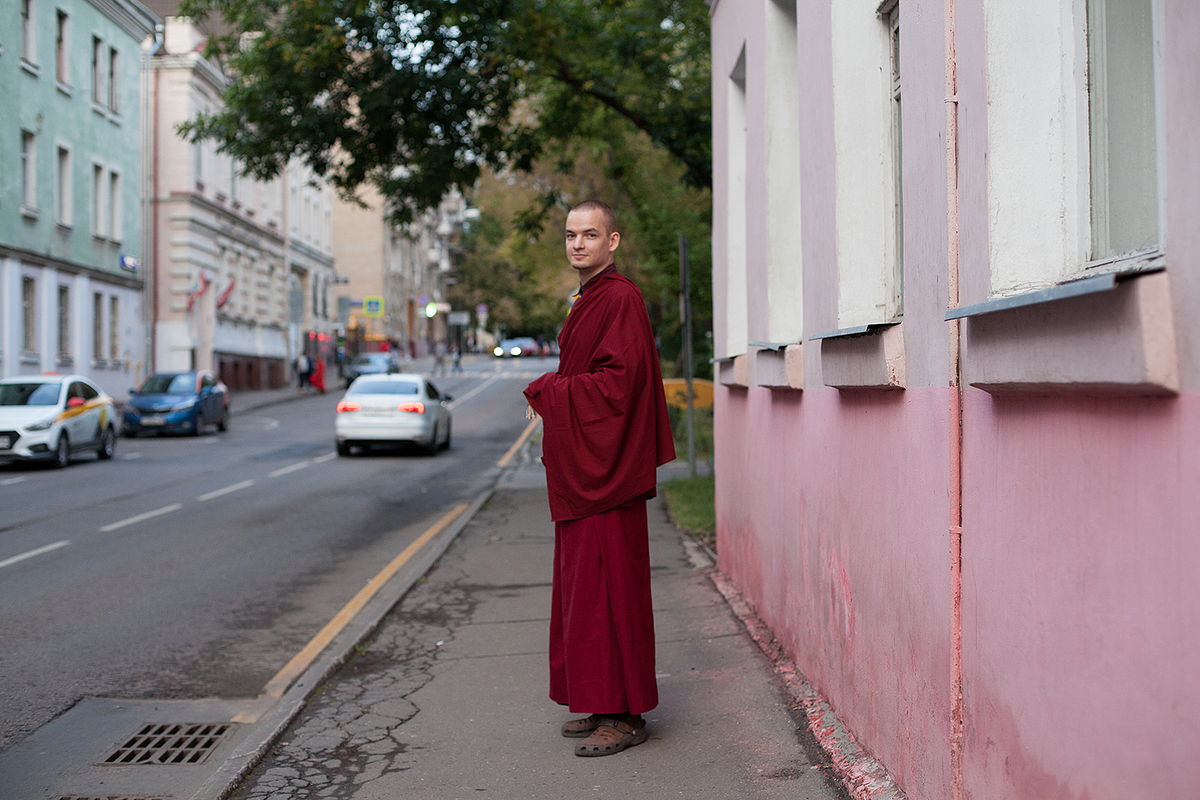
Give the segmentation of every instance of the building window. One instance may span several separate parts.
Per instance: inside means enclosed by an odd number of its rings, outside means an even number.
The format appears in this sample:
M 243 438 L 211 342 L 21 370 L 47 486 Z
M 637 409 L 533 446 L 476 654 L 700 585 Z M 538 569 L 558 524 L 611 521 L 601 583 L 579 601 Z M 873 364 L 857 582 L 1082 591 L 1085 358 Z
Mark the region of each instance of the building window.
M 101 103 L 104 95 L 102 63 L 103 43 L 98 37 L 93 36 L 92 41 L 92 102 L 97 105 Z
M 119 300 L 118 296 L 110 296 L 110 313 L 109 324 L 110 340 L 109 344 L 110 354 L 110 359 L 114 361 L 118 360 L 120 355 L 119 342 L 120 325 Z
M 67 38 L 68 16 L 66 12 L 58 9 L 56 19 L 56 79 L 60 84 L 69 85 L 68 74 L 69 65 L 68 60 L 68 43 Z
M 110 46 L 108 56 L 108 105 L 109 111 L 115 114 L 119 113 L 119 91 L 120 85 L 118 65 L 118 51 Z
M 727 208 L 726 286 L 725 333 L 724 350 L 718 356 L 737 356 L 746 353 L 748 346 L 747 252 L 747 208 L 746 187 L 747 165 L 746 52 L 744 47 L 727 82 L 727 166 L 728 174 L 726 200 Z
M 58 285 L 58 355 L 60 359 L 69 359 L 71 355 L 70 304 L 70 291 L 67 285 Z
M 890 74 L 890 120 L 891 124 L 890 159 L 892 164 L 893 224 L 893 248 L 891 294 L 889 303 L 893 318 L 900 318 L 903 313 L 903 215 L 901 65 L 900 10 L 898 0 L 892 0 L 881 7 L 881 16 L 888 30 Z
M 100 293 L 93 293 L 93 358 L 101 361 L 104 357 L 103 314 L 103 295 Z
M 120 196 L 120 174 L 110 171 L 108 189 L 108 207 L 107 232 L 112 240 L 118 242 L 122 240 L 122 222 Z
M 36 142 L 36 138 L 34 133 L 27 131 L 22 131 L 22 147 L 21 151 L 22 167 L 22 205 L 29 210 L 36 210 L 37 206 Z
M 71 176 L 71 159 L 69 150 L 58 146 L 56 164 L 56 181 L 55 214 L 57 223 L 64 226 L 70 226 L 72 222 L 72 196 L 73 190 Z
M 1159 187 L 1158 99 L 1161 43 L 1156 22 L 1156 3 L 1151 0 L 1088 0 L 1088 87 L 1091 183 L 1091 261 L 1104 260 L 1158 248 L 1161 241 Z
M 104 178 L 105 172 L 102 166 L 93 164 L 92 196 L 92 233 L 96 238 L 105 236 L 104 225 L 105 214 L 104 209 Z
M 22 349 L 26 352 L 37 353 L 37 337 L 36 332 L 37 328 L 36 303 L 36 280 L 31 277 L 22 277 L 22 302 L 23 330 Z
M 33 0 L 21 0 L 21 56 L 27 63 L 32 64 L 36 63 L 35 36 L 35 27 L 33 13 Z

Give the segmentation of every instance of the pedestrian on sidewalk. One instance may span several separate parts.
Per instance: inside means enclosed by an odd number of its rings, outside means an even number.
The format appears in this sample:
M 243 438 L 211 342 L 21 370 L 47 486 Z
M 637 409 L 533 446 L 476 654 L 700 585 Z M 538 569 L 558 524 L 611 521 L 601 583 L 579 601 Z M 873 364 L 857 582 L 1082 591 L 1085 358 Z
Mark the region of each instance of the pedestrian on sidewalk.
M 307 385 L 309 376 L 310 368 L 309 360 L 305 353 L 301 352 L 297 357 L 295 361 L 295 366 L 297 377 L 298 387 L 298 391 L 303 392 Z
M 656 467 L 675 458 L 659 362 L 645 302 L 636 284 L 618 273 L 613 258 L 621 238 L 612 208 L 592 199 L 575 206 L 568 215 L 564 234 L 569 265 L 577 271 L 581 286 L 559 337 L 560 369 L 535 379 L 525 390 L 531 416 L 540 414 L 544 421 L 543 454 L 555 541 L 549 652 L 551 699 L 586 717 L 565 722 L 562 736 L 584 739 L 574 748 L 577 756 L 608 756 L 645 741 L 647 734 L 642 714 L 657 707 L 646 500 L 656 494 Z

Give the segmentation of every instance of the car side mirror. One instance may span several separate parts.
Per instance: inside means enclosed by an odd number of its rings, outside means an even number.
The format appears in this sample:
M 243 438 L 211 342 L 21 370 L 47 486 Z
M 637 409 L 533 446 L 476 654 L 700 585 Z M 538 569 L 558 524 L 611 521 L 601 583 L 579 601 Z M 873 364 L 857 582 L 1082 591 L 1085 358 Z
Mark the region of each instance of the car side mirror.
M 442 396 L 442 400 L 446 402 L 448 402 L 452 400 L 452 396 L 448 394 L 443 394 Z

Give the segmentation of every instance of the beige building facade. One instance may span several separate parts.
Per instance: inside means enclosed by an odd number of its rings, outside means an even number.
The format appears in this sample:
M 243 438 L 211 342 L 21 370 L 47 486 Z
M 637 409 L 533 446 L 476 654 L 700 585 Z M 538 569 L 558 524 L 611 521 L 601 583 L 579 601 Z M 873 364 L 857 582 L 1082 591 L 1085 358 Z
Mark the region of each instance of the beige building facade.
M 216 65 L 203 57 L 204 34 L 185 17 L 166 17 L 163 47 L 152 61 L 149 94 L 152 121 L 150 152 L 152 184 L 150 188 L 152 357 L 155 370 L 213 369 L 232 388 L 278 387 L 289 380 L 294 359 L 301 352 L 332 356 L 337 308 L 332 296 L 336 278 L 332 248 L 333 192 L 302 165 L 294 162 L 279 178 L 265 183 L 242 176 L 235 159 L 218 152 L 214 142 L 189 143 L 175 130 L 179 124 L 218 107 L 227 79 Z

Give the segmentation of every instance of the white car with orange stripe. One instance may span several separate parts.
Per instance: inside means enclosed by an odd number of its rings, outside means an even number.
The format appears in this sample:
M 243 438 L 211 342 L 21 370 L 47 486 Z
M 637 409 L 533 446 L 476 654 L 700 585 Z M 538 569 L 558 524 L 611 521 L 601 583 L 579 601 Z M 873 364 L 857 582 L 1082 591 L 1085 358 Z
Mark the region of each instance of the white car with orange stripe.
M 87 378 L 79 375 L 32 375 L 0 379 L 0 462 L 20 460 L 46 460 L 65 468 L 73 455 L 93 451 L 101 460 L 113 457 L 117 436 L 117 415 L 112 399 Z

